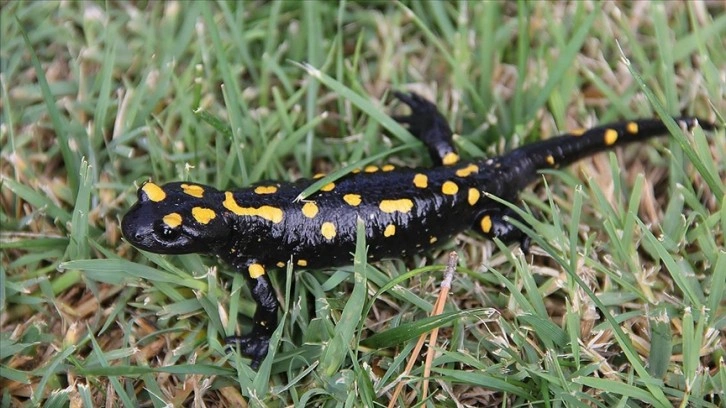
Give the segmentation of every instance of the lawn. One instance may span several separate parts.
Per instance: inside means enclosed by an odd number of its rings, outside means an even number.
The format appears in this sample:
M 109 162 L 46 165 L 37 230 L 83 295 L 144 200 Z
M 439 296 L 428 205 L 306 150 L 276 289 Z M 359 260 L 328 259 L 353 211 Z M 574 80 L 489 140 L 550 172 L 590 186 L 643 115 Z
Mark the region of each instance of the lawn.
M 716 407 L 726 405 L 726 142 L 723 127 L 726 104 L 726 12 L 720 2 L 319 2 L 51 2 L 3 2 L 0 24 L 0 407 L 33 406 L 379 406 Z M 323 270 L 290 267 L 271 276 L 283 308 L 270 355 L 256 372 L 247 358 L 225 348 L 224 337 L 248 330 L 255 307 L 242 276 L 213 258 L 191 255 L 158 255 L 138 250 L 122 239 L 119 224 L 143 182 L 193 181 L 228 190 L 263 180 L 293 180 L 366 163 L 426 167 L 432 165 L 424 146 L 386 117 L 398 109 L 389 94 L 393 90 L 416 91 L 435 102 L 456 132 L 454 141 L 465 160 L 496 156 L 521 145 L 573 130 L 626 119 L 694 115 L 722 125 L 719 130 L 685 132 L 673 125 L 669 136 L 590 157 L 566 169 L 548 171 L 513 204 L 523 209 L 533 244 L 530 253 L 468 233 L 414 258 Z M 437 304 L 450 252 L 459 257 L 448 294 Z M 418 336 L 438 330 L 437 342 L 415 353 Z M 362 241 L 355 256 L 366 254 Z M 431 317 L 436 304 L 444 310 Z

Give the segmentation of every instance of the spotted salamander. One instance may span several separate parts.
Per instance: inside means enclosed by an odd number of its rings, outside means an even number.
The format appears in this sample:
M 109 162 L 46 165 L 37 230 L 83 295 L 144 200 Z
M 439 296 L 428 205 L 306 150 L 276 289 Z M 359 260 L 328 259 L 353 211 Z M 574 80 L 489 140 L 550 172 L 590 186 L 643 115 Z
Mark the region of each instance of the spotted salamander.
M 398 168 L 391 165 L 365 167 L 326 185 L 306 200 L 296 200 L 299 194 L 317 180 L 305 179 L 294 182 L 267 182 L 236 190 L 221 190 L 190 182 L 172 182 L 162 186 L 148 181 L 138 191 L 138 201 L 122 219 L 122 231 L 125 238 L 137 248 L 160 254 L 197 253 L 215 255 L 246 277 L 257 305 L 251 334 L 227 338 L 227 342 L 239 345 L 243 353 L 251 357 L 255 369 L 267 353 L 270 336 L 277 325 L 278 301 L 267 275 L 271 270 L 283 268 L 290 259 L 297 268 L 322 268 L 350 264 L 355 247 L 357 219 L 364 220 L 369 259 L 397 258 L 420 253 L 470 228 L 488 238 L 498 237 L 506 242 L 519 241 L 526 250 L 529 240 L 506 219 L 515 215 L 506 207 L 488 198 L 488 193 L 513 202 L 521 190 L 536 179 L 538 170 L 565 166 L 579 159 L 618 146 L 667 132 L 660 120 L 633 120 L 571 133 L 523 146 L 499 157 L 469 162 L 462 162 L 452 142 L 452 130 L 433 104 L 416 94 L 395 93 L 396 97 L 411 108 L 411 115 L 393 116 L 427 147 L 435 166 L 431 168 Z M 707 130 L 713 126 L 695 118 L 677 118 L 680 124 L 690 129 L 698 123 Z

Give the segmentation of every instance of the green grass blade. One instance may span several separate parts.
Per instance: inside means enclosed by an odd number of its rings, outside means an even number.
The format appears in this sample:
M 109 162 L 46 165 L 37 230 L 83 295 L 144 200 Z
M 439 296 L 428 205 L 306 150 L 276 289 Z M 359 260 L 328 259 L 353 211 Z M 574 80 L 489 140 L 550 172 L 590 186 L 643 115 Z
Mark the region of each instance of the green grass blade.
M 72 191 L 77 191 L 79 183 L 79 175 L 80 165 L 79 155 L 73 151 L 72 146 L 81 146 L 80 140 L 74 137 L 70 133 L 70 128 L 68 123 L 56 105 L 56 99 L 51 90 L 44 70 L 29 38 L 25 30 L 21 29 L 20 31 L 23 37 L 33 65 L 45 104 L 47 110 L 52 122 L 58 141 L 65 166 L 68 171 L 69 187 Z M 18 19 L 18 24 L 23 25 Z
M 650 336 L 651 342 L 650 349 L 650 353 L 648 357 L 648 370 L 654 378 L 663 378 L 667 372 L 672 354 L 672 341 L 671 322 L 666 309 L 660 306 L 657 310 L 654 310 L 654 315 L 649 319 L 651 330 Z
M 365 224 L 359 219 L 357 223 L 357 231 L 356 250 L 354 260 L 354 285 L 352 293 L 348 299 L 338 322 L 335 327 L 335 334 L 324 349 L 320 359 L 319 372 L 326 378 L 331 378 L 337 373 L 345 358 L 353 352 L 350 347 L 351 341 L 354 337 L 356 328 L 360 320 L 366 317 L 361 314 L 364 308 L 367 284 L 366 271 L 367 250 L 365 240 Z

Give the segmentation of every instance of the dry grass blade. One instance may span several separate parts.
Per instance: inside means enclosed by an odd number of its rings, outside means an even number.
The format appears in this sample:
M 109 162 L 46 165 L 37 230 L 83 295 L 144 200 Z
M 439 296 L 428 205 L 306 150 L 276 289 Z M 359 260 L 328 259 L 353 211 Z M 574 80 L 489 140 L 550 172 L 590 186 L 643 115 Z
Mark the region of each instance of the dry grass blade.
M 430 316 L 435 316 L 440 315 L 443 311 L 448 294 L 451 288 L 451 284 L 458 260 L 458 254 L 453 251 L 449 254 L 449 259 L 444 274 L 444 278 L 440 286 L 441 290 Z M 427 336 L 421 335 L 411 355 L 404 371 L 399 378 L 401 381 L 396 387 L 391 397 L 388 407 L 392 408 L 406 383 L 402 381 L 404 377 L 410 373 L 420 353 Z M 436 343 L 439 329 L 434 327 L 429 336 L 428 352 L 424 368 L 424 380 L 422 390 L 422 401 L 427 398 L 429 382 L 429 378 L 434 355 L 434 347 Z

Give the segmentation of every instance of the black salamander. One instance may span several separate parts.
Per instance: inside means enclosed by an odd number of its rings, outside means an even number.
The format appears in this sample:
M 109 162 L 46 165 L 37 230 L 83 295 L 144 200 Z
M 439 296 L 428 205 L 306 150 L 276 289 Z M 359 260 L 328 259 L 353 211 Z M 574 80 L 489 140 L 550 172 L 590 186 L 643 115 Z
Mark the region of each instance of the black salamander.
M 307 200 L 296 202 L 296 197 L 316 180 L 262 183 L 233 191 L 221 191 L 209 186 L 186 182 L 173 182 L 161 186 L 152 182 L 144 183 L 138 191 L 138 201 L 122 219 L 122 233 L 137 248 L 160 254 L 198 253 L 216 255 L 246 277 L 257 306 L 251 334 L 228 338 L 227 342 L 239 345 L 243 353 L 252 358 L 252 367 L 256 368 L 267 353 L 270 336 L 277 325 L 278 302 L 267 275 L 271 270 L 284 268 L 289 260 L 302 268 L 323 268 L 350 264 L 355 247 L 357 218 L 364 220 L 370 260 L 402 257 L 423 252 L 470 228 L 488 238 L 498 237 L 505 242 L 520 242 L 526 251 L 529 242 L 527 237 L 505 220 L 514 215 L 509 209 L 488 198 L 485 192 L 513 202 L 521 190 L 536 179 L 538 170 L 565 166 L 585 156 L 668 132 L 660 120 L 634 120 L 597 127 L 526 145 L 499 157 L 462 163 L 452 142 L 452 131 L 434 105 L 416 94 L 395 93 L 396 97 L 412 108 L 411 115 L 393 117 L 409 127 L 410 132 L 426 145 L 436 167 L 423 169 L 369 166 L 326 185 Z M 709 123 L 686 117 L 677 119 L 680 125 L 690 129 L 698 123 L 707 130 L 713 127 Z

